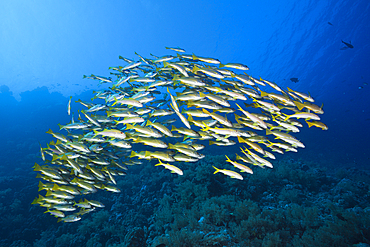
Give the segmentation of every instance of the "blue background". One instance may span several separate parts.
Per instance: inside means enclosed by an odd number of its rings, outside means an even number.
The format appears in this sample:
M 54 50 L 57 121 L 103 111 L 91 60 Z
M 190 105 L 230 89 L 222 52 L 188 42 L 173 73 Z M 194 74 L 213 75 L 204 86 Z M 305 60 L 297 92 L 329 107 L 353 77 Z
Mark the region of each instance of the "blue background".
M 370 18 L 368 14 L 370 3 L 366 1 L 148 1 L 15 1 L 0 2 L 0 74 L 1 98 L 2 157 L 10 162 L 9 154 L 19 158 L 17 154 L 38 152 L 38 142 L 46 141 L 48 137 L 43 133 L 48 129 L 69 122 L 65 109 L 70 95 L 82 98 L 87 91 L 100 89 L 94 81 L 81 79 L 84 74 L 109 75 L 108 67 L 123 64 L 118 55 L 138 60 L 134 52 L 150 58 L 150 53 L 160 56 L 169 53 L 164 46 L 177 46 L 197 55 L 217 58 L 223 62 L 239 62 L 250 66 L 250 75 L 274 81 L 281 86 L 304 92 L 310 92 L 318 104 L 324 103 L 325 113 L 322 118 L 329 128 L 326 132 L 316 129 L 304 130 L 298 136 L 306 145 L 306 150 L 299 150 L 302 157 L 319 157 L 331 164 L 368 167 L 370 113 L 369 62 L 369 28 Z M 344 46 L 340 41 L 352 42 L 354 49 L 339 50 Z M 292 77 L 300 78 L 298 84 L 290 81 Z M 4 163 L 4 168 L 17 167 Z
M 307 1 L 303 0 L 213 1 L 110 0 L 103 1 L 1 0 L 0 5 L 0 213 L 0 246 L 51 246 L 70 232 L 78 234 L 68 236 L 77 241 L 74 246 L 81 246 L 79 241 L 86 242 L 81 236 L 95 232 L 103 237 L 105 232 L 89 218 L 73 225 L 57 224 L 55 219 L 30 202 L 38 195 L 36 174 L 32 168 L 35 162 L 41 163 L 39 142 L 44 148 L 52 139 L 47 130 L 59 131 L 58 124 L 66 124 L 72 120 L 67 113 L 68 96 L 73 96 L 72 109 L 77 120 L 77 110 L 82 107 L 75 100 L 90 101 L 94 90 L 103 89 L 93 80 L 83 79 L 83 75 L 109 76 L 108 66 L 126 65 L 118 56 L 138 60 L 135 52 L 145 57 L 173 54 L 165 46 L 184 48 L 189 54 L 217 58 L 223 63 L 242 63 L 248 65 L 250 75 L 277 83 L 282 88 L 288 87 L 301 92 L 310 92 L 320 107 L 323 102 L 325 113 L 319 117 L 330 128 L 326 131 L 305 125 L 300 132 L 293 135 L 306 145 L 296 153 L 291 152 L 284 154 L 289 162 L 279 164 L 283 157 L 279 153 L 273 163 L 275 173 L 264 170 L 237 184 L 244 198 L 260 201 L 262 206 L 270 205 L 267 199 L 283 201 L 281 194 L 297 191 L 307 196 L 302 199 L 303 208 L 311 203 L 322 209 L 315 221 L 333 222 L 332 232 L 327 234 L 325 226 L 319 229 L 327 241 L 332 241 L 328 236 L 337 234 L 352 243 L 364 240 L 363 227 L 369 233 L 369 224 L 353 223 L 369 214 L 369 185 L 356 180 L 362 175 L 369 182 L 369 172 L 370 108 L 370 14 L 370 1 L 327 0 Z M 136 219 L 145 219 L 160 207 L 156 200 L 167 194 L 179 197 L 173 192 L 192 184 L 187 179 L 195 174 L 193 170 L 182 176 L 176 176 L 156 166 L 155 175 L 147 163 L 140 166 L 131 166 L 126 177 L 119 181 L 123 193 L 118 196 L 102 192 L 98 198 L 106 205 L 106 210 L 99 210 L 92 218 L 103 215 L 102 222 L 113 218 L 115 230 L 139 226 Z M 214 187 L 209 193 L 220 193 L 229 188 L 236 188 L 234 180 L 219 174 L 207 174 L 207 181 L 225 181 L 226 188 Z M 221 154 L 230 149 L 211 146 L 203 152 Z M 346 209 L 328 211 L 327 201 Z M 319 174 L 321 169 L 333 174 L 338 172 L 337 181 L 328 175 Z M 340 40 L 353 43 L 354 49 L 340 49 L 345 46 Z M 287 189 L 288 180 L 300 190 Z M 16 240 L 27 240 L 30 245 L 21 245 Z M 300 222 L 312 221 L 297 214 Z M 346 222 L 338 223 L 341 211 Z M 313 182 L 316 186 L 307 187 L 304 181 Z M 285 205 L 279 213 L 290 212 Z M 299 78 L 299 83 L 292 82 L 289 78 Z M 321 167 L 303 171 L 304 167 Z M 205 184 L 197 185 L 193 187 L 206 188 Z M 77 228 L 84 225 L 86 233 Z M 352 176 L 352 182 L 342 174 Z M 359 230 L 362 235 L 351 234 Z M 149 176 L 137 175 L 151 172 Z M 357 213 L 356 219 L 348 219 Z M 198 174 L 206 173 L 199 168 Z M 362 207 L 368 211 L 358 211 Z

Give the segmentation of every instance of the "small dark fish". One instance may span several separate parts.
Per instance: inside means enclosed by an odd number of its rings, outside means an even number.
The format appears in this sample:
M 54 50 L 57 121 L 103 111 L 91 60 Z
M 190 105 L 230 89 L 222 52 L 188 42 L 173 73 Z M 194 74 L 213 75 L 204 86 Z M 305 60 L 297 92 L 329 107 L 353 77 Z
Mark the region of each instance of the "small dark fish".
M 156 247 L 166 247 L 166 245 L 162 243 L 162 244 L 157 245 Z
M 341 48 L 341 50 L 344 50 L 349 48 L 353 48 L 355 47 L 351 44 L 351 40 L 350 43 L 344 42 L 342 39 L 342 43 L 346 45 L 346 46 Z
M 332 26 L 334 25 L 330 22 L 327 23 Z
M 359 86 L 360 91 L 362 89 L 364 88 L 361 86 Z
M 344 218 L 341 213 L 339 213 L 335 216 L 339 217 L 337 218 L 343 221 L 347 221 L 348 220 Z
M 300 81 L 299 80 L 298 78 L 290 78 L 291 81 L 296 83 Z

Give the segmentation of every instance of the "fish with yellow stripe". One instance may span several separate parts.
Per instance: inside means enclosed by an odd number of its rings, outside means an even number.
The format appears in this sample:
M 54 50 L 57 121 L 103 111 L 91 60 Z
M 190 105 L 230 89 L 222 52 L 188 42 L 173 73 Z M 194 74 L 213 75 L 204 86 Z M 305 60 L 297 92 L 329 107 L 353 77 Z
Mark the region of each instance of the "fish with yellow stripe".
M 301 131 L 303 119 L 310 127 L 314 126 L 327 131 L 327 126 L 321 122 L 323 107 L 315 104 L 312 95 L 289 89 L 285 90 L 276 83 L 262 78 L 258 79 L 244 72 L 251 68 L 242 63 L 223 61 L 210 57 L 186 54 L 184 49 L 176 47 L 165 47 L 168 50 L 177 54 L 147 57 L 139 55 L 134 59 L 129 59 L 119 56 L 121 64 L 110 68 L 110 76 L 85 76 L 84 78 L 107 84 L 107 88 L 95 92 L 90 102 L 77 101 L 82 109 L 78 113 L 78 121 L 74 121 L 70 97 L 67 106 L 67 114 L 72 116 L 72 121 L 67 124 L 60 124 L 60 133 L 48 131 L 54 139 L 43 148 L 40 144 L 41 165 L 35 164 L 34 169 L 39 179 L 47 181 L 39 184 L 39 196 L 32 203 L 47 209 L 47 213 L 57 217 L 59 222 L 76 222 L 87 214 L 104 206 L 101 202 L 86 199 L 99 190 L 116 193 L 124 189 L 119 181 L 131 171 L 126 167 L 159 160 L 155 166 L 162 166 L 173 173 L 184 175 L 183 169 L 187 162 L 196 163 L 207 155 L 211 147 L 219 146 L 220 153 L 225 152 L 221 147 L 234 146 L 238 152 L 234 161 L 227 156 L 225 164 L 230 164 L 242 172 L 253 174 L 255 169 L 273 167 L 269 159 L 277 159 L 272 152 L 283 154 L 289 151 L 297 153 L 298 147 L 305 148 L 304 144 L 293 135 Z M 243 180 L 242 176 L 236 171 L 220 168 L 215 164 L 215 174 L 222 173 L 228 177 Z

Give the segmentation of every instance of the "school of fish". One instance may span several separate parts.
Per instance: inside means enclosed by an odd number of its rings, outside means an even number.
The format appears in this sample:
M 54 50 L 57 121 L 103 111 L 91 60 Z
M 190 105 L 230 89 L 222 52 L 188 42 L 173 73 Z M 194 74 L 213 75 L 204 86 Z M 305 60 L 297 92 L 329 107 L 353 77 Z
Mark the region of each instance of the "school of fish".
M 135 61 L 119 56 L 124 62 L 124 66 L 110 67 L 111 77 L 92 75 L 85 77 L 107 85 L 107 89 L 96 92 L 91 102 L 75 101 L 81 104 L 84 110 L 79 111 L 78 120 L 65 125 L 60 125 L 60 133 L 48 131 L 55 139 L 44 147 L 40 147 L 43 164 L 34 164 L 34 171 L 38 172 L 37 177 L 45 180 L 39 182 L 39 191 L 45 191 L 44 195 L 39 195 L 32 203 L 46 208 L 46 212 L 58 218 L 58 222 L 74 222 L 80 220 L 82 215 L 105 206 L 100 202 L 86 199 L 86 195 L 94 193 L 99 189 L 117 193 L 121 192 L 116 185 L 116 177 L 126 175 L 127 166 L 141 164 L 141 160 L 153 160 L 155 166 L 161 166 L 179 175 L 183 175 L 180 162 L 196 162 L 206 156 L 201 152 L 207 144 L 222 146 L 238 145 L 240 152 L 234 157 L 225 157 L 225 170 L 214 166 L 214 173 L 221 173 L 232 178 L 243 180 L 241 173 L 253 174 L 255 167 L 274 167 L 270 161 L 275 158 L 273 153 L 296 152 L 298 148 L 305 148 L 304 144 L 290 133 L 299 132 L 303 124 L 297 119 L 303 119 L 310 127 L 314 126 L 326 130 L 327 126 L 319 121 L 324 109 L 313 103 L 314 99 L 310 95 L 290 89 L 284 90 L 274 83 L 263 79 L 254 78 L 246 73 L 249 69 L 246 65 L 235 63 L 221 63 L 218 59 L 185 54 L 184 49 L 165 47 L 175 54 L 159 57 L 151 54 L 152 58 L 145 58 L 135 53 L 139 58 Z M 67 112 L 71 115 L 71 97 L 68 103 Z

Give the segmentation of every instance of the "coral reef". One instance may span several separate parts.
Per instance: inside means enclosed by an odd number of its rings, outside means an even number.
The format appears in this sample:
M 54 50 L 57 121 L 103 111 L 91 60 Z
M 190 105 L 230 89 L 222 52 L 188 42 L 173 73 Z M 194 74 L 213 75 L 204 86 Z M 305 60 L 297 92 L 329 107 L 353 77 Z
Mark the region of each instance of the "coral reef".
M 37 181 L 26 177 L 12 176 L 0 177 L 0 211 L 2 215 L 0 219 L 1 235 L 0 246 L 33 246 L 37 247 L 56 246 L 95 246 L 117 247 L 156 246 L 238 246 L 365 246 L 370 243 L 370 175 L 357 169 L 332 171 L 323 169 L 323 164 L 285 158 L 275 163 L 275 168 L 270 170 L 256 170 L 255 174 L 240 182 L 224 176 L 210 175 L 211 165 L 223 162 L 223 156 L 209 155 L 201 161 L 183 166 L 186 176 L 179 176 L 158 168 L 149 162 L 142 165 L 129 167 L 129 172 L 125 178 L 117 181 L 122 193 L 113 196 L 109 193 L 98 192 L 93 197 L 105 202 L 105 208 L 94 212 L 82 222 L 57 224 L 55 220 L 39 213 L 40 208 L 28 205 L 34 196 L 33 192 L 37 186 Z

